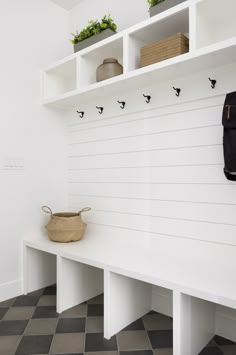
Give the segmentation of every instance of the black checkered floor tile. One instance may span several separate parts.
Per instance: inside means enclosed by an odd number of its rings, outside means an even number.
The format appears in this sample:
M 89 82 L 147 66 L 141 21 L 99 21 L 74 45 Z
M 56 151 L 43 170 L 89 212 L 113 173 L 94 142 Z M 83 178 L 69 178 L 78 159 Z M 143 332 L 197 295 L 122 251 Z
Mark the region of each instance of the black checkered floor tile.
M 56 287 L 52 286 L 45 289 L 34 292 L 27 296 L 21 296 L 5 302 L 0 303 L 0 355 L 41 355 L 45 354 L 62 355 L 101 355 L 172 355 L 173 338 L 172 325 L 172 319 L 155 312 L 151 312 L 140 319 L 131 324 L 109 340 L 104 339 L 103 334 L 103 295 L 97 297 L 85 303 L 70 309 L 58 315 L 56 311 Z M 199 355 L 236 355 L 236 343 L 224 339 L 216 336 L 210 343 Z

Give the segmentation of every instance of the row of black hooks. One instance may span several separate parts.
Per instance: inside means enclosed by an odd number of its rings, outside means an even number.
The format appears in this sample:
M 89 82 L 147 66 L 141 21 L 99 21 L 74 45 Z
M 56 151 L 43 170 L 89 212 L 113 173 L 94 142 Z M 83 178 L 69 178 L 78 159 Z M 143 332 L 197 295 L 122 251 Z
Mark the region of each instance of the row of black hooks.
M 208 78 L 211 84 L 211 88 L 214 89 L 215 89 L 217 82 L 217 80 L 209 78 Z M 178 97 L 180 96 L 181 92 L 181 88 L 177 88 L 173 86 L 173 90 L 175 91 L 175 95 Z M 148 105 L 151 101 L 151 95 L 149 95 L 143 94 L 144 99 L 145 97 L 145 101 Z M 120 101 L 118 100 L 117 102 L 120 106 L 121 109 L 125 109 L 126 103 L 125 101 Z M 103 114 L 104 110 L 104 107 L 100 106 L 96 106 L 96 110 L 97 109 L 99 114 Z M 78 112 L 80 118 L 83 118 L 85 114 L 85 112 L 83 111 L 77 111 L 77 114 Z
M 150 103 L 151 99 L 151 95 L 147 95 L 143 94 L 143 98 L 144 97 L 147 104 Z M 118 100 L 117 102 L 120 106 L 121 109 L 125 109 L 126 103 L 125 101 L 120 101 Z M 96 106 L 96 110 L 97 109 L 99 114 L 103 114 L 104 110 L 104 107 L 100 106 Z M 83 111 L 77 111 L 77 114 L 78 112 L 80 118 L 83 118 L 85 114 L 85 112 Z

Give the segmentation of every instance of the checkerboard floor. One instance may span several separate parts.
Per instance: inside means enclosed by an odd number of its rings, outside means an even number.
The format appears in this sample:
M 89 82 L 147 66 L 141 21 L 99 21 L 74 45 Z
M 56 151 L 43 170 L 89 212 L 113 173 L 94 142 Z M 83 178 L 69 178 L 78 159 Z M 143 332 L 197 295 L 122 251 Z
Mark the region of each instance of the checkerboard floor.
M 84 352 L 87 355 L 173 355 L 172 346 L 173 341 L 172 326 L 172 319 L 155 312 L 151 312 L 124 329 L 110 340 L 105 340 L 103 336 L 103 295 L 94 298 L 85 303 L 70 309 L 58 315 L 56 311 L 56 287 L 53 286 L 37 291 L 26 296 L 22 296 L 0 303 L 0 355 L 41 355 L 45 354 L 62 355 L 82 355 Z M 200 355 L 236 355 L 236 344 L 220 337 L 216 336 L 202 352 Z

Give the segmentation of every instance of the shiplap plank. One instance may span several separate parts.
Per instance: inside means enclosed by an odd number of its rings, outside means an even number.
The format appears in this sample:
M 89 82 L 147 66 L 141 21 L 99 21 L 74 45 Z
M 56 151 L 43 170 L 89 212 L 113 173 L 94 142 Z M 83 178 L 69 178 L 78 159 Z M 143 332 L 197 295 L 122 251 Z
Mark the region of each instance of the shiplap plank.
M 113 226 L 119 228 L 142 231 L 145 233 L 152 233 L 166 235 L 170 235 L 182 238 L 187 238 L 205 241 L 209 241 L 223 243 L 226 241 L 232 245 L 236 245 L 236 225 L 231 225 L 203 222 L 187 220 L 183 220 L 159 217 L 147 216 L 112 212 L 94 211 L 85 217 L 87 223 L 99 224 L 100 225 Z
M 110 183 L 106 184 L 92 184 L 82 183 L 80 184 L 69 184 L 69 195 L 103 196 L 113 198 L 149 199 L 174 200 L 191 202 L 191 201 L 208 203 L 235 204 L 236 202 L 236 184 L 230 183 L 225 185 L 187 184 L 158 184 L 154 185 L 144 184 L 114 184 Z
M 147 119 L 134 121 L 122 122 L 122 124 L 116 124 L 116 121 L 110 122 L 103 126 L 95 127 L 92 126 L 86 129 L 84 128 L 79 131 L 71 132 L 69 135 L 69 140 L 70 144 L 91 142 L 106 140 L 112 140 L 123 137 L 139 135 L 147 135 L 154 132 L 159 133 L 164 133 L 170 131 L 189 129 L 205 126 L 220 125 L 221 123 L 222 108 L 217 106 L 218 107 L 212 107 L 205 110 L 198 110 L 190 112 L 175 113 L 162 117 L 157 115 L 151 118 L 147 114 Z
M 112 168 L 133 167 L 156 166 L 188 165 L 209 164 L 223 164 L 223 150 L 221 144 L 210 146 L 203 146 L 179 148 L 180 149 L 175 148 L 167 150 L 134 152 L 124 153 L 113 155 L 89 156 L 69 158 L 68 163 L 69 169 L 91 169 Z
M 70 183 L 78 184 L 82 182 L 93 183 L 107 183 L 111 182 L 124 183 L 143 183 L 147 184 L 152 183 L 204 183 L 210 184 L 225 183 L 225 179 L 222 172 L 223 168 L 221 165 L 213 166 L 199 166 L 165 167 L 141 168 L 133 169 L 135 168 L 104 170 L 98 170 L 95 172 L 90 170 L 74 171 L 70 171 L 69 178 Z
M 143 151 L 157 149 L 173 149 L 181 147 L 209 145 L 220 144 L 222 141 L 222 126 L 213 126 L 211 127 L 197 128 L 193 130 L 188 130 L 173 132 L 167 132 L 164 134 L 152 134 L 147 136 L 123 138 L 118 140 L 98 142 L 82 145 L 71 146 L 69 153 L 70 156 L 82 156 L 114 154 L 122 152 Z
M 139 215 L 143 215 L 158 216 L 166 218 L 175 218 L 200 221 L 207 221 L 212 223 L 231 224 L 236 225 L 236 221 L 235 217 L 236 213 L 236 205 L 208 204 L 204 203 L 173 201 L 143 200 L 134 200 L 114 198 L 75 196 L 70 196 L 70 207 L 75 210 L 79 210 L 85 206 L 89 206 L 94 210 L 119 212 L 123 213 Z

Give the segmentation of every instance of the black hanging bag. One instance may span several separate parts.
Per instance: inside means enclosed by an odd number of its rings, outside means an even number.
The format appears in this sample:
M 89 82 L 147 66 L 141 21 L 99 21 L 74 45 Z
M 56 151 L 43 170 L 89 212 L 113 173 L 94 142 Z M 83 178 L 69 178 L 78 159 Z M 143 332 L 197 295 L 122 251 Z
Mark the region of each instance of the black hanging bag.
M 224 127 L 224 137 L 223 137 L 224 155 L 225 165 L 224 172 L 227 179 L 232 181 L 236 181 L 236 91 L 231 93 L 227 94 L 224 105 L 222 122 Z

